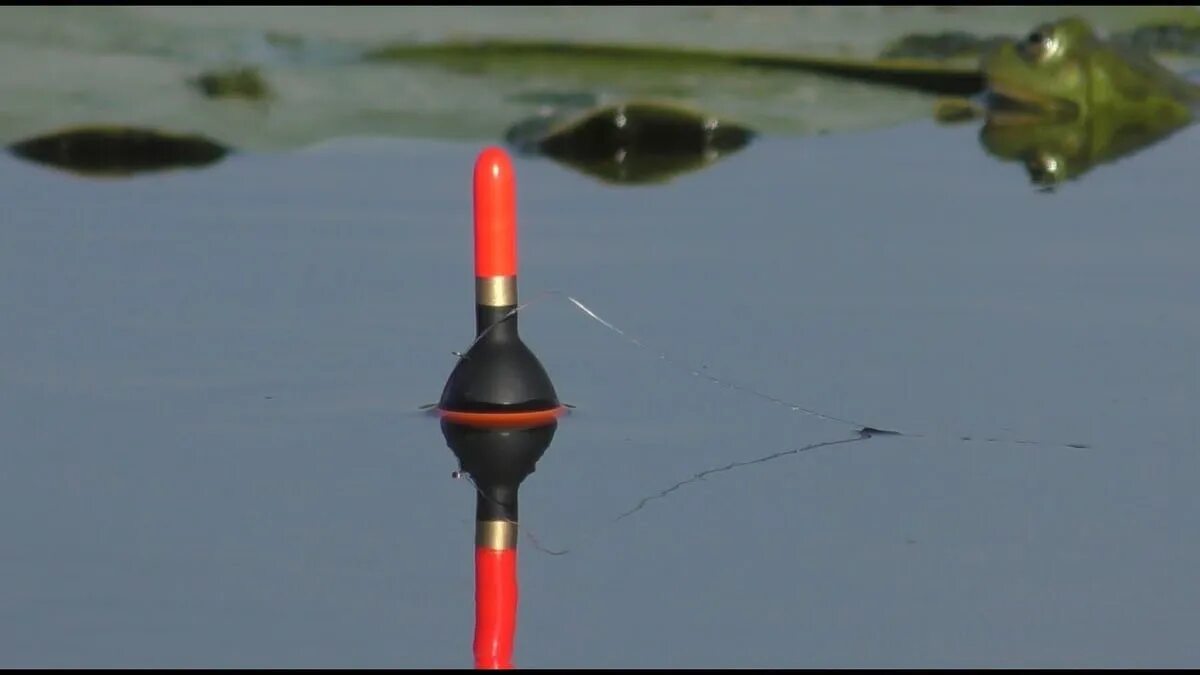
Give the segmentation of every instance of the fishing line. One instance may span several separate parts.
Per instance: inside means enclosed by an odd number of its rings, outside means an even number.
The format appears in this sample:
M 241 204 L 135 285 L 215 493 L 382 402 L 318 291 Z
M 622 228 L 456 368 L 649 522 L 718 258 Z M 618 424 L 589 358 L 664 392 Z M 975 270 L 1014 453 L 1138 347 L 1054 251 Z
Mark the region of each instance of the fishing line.
M 770 395 L 729 381 L 723 380 L 681 361 L 672 358 L 664 352 L 649 347 L 636 338 L 602 318 L 574 297 L 564 296 L 568 301 L 591 318 L 636 346 L 650 352 L 667 363 L 686 369 L 694 376 L 701 377 L 715 384 L 759 398 L 786 407 L 792 411 L 862 429 L 873 430 L 869 425 L 823 413 L 791 403 Z
M 673 357 L 666 352 L 649 346 L 636 337 L 607 320 L 576 298 L 559 290 L 543 290 L 536 294 L 534 299 L 515 307 L 486 329 L 472 342 L 472 346 L 501 321 L 545 300 L 555 297 L 564 299 L 586 316 L 633 345 L 656 356 L 658 359 L 718 386 L 766 401 L 793 412 L 852 427 L 862 436 L 890 435 L 914 438 L 923 438 L 961 441 L 1078 449 L 1089 449 L 1091 445 L 1074 442 L 1070 443 L 1010 438 L 995 436 L 982 437 L 971 434 L 939 434 L 903 431 L 866 424 L 862 422 L 821 412 L 732 381 L 717 377 L 705 370 Z
M 453 351 L 452 354 L 461 359 L 466 358 L 466 354 L 480 341 L 497 326 L 504 321 L 531 306 L 552 297 L 564 295 L 559 291 L 549 290 L 538 292 L 533 299 L 518 305 L 509 310 L 502 316 L 491 324 L 481 332 L 477 336 L 466 349 L 461 352 Z
M 704 470 L 657 493 L 643 498 L 635 505 L 608 522 L 599 524 L 590 528 L 583 538 L 586 541 L 592 541 L 597 532 L 612 526 L 642 510 L 651 502 L 666 497 L 687 485 L 704 480 L 711 475 L 728 471 L 738 468 L 765 463 L 785 457 L 825 447 L 865 441 L 871 436 L 859 435 L 853 437 L 814 443 L 804 446 L 781 451 L 754 459 L 732 462 L 728 464 Z M 537 551 L 554 556 L 561 556 L 572 552 L 574 548 L 553 549 L 541 543 L 533 529 L 514 520 L 505 518 L 504 521 L 517 527 Z M 479 496 L 494 505 L 504 508 L 508 506 L 499 502 L 485 492 L 468 472 L 460 470 L 452 473 L 452 478 L 468 480 Z
M 552 556 L 560 556 L 569 553 L 571 549 L 551 549 L 541 544 L 531 528 L 512 519 L 502 518 L 503 522 L 516 526 L 524 535 L 535 549 Z M 455 479 L 466 479 L 481 498 L 506 511 L 510 505 L 502 504 L 482 490 L 474 478 L 466 471 L 459 470 L 452 473 L 451 477 Z
M 819 448 L 843 444 L 859 442 L 867 440 L 870 436 L 859 436 L 837 440 L 820 442 L 801 447 L 782 451 L 751 460 L 739 461 L 702 471 L 655 494 L 644 498 L 634 507 L 619 515 L 612 523 L 614 524 L 630 516 L 644 508 L 649 502 L 666 497 L 677 490 L 689 484 L 706 479 L 710 475 L 723 472 L 742 467 L 764 463 L 783 457 L 797 454 Z
M 652 354 L 658 359 L 718 386 L 766 401 L 784 408 L 793 413 L 799 413 L 854 428 L 857 434 L 853 437 L 821 442 L 777 452 L 751 460 L 738 461 L 701 471 L 655 494 L 643 498 L 635 505 L 600 527 L 611 526 L 639 512 L 651 502 L 664 498 L 689 484 L 704 480 L 709 476 L 742 467 L 759 464 L 823 447 L 863 441 L 876 436 L 897 436 L 913 438 L 937 438 L 961 441 L 1085 449 L 1091 447 L 1081 443 L 1065 443 L 995 437 L 979 438 L 967 435 L 930 434 L 886 429 L 815 410 L 738 383 L 723 379 L 648 345 L 633 335 L 605 319 L 578 299 L 559 290 L 544 290 L 537 293 L 533 299 L 514 307 L 480 333 L 463 352 L 451 352 L 460 358 L 465 358 L 470 349 L 501 322 L 548 299 L 561 298 L 589 318 L 633 345 Z M 510 519 L 504 519 L 517 527 L 536 550 L 552 556 L 560 556 L 571 552 L 571 548 L 555 549 L 542 544 L 532 529 Z M 499 507 L 506 507 L 484 492 L 469 473 L 460 470 L 453 472 L 452 477 L 467 479 L 482 498 Z

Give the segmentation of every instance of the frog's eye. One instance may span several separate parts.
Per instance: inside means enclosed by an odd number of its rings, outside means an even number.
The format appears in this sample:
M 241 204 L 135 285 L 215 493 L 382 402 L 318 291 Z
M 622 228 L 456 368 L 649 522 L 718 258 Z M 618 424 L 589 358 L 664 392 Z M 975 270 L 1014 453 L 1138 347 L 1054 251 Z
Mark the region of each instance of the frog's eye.
M 1051 30 L 1044 28 L 1039 28 L 1031 32 L 1020 45 L 1022 53 L 1032 60 L 1037 61 L 1042 61 L 1052 56 L 1058 52 L 1061 46 L 1060 42 Z
M 1066 167 L 1063 161 L 1059 158 L 1047 153 L 1039 153 L 1026 160 L 1026 167 L 1032 183 L 1043 187 L 1052 186 L 1062 182 L 1066 176 Z

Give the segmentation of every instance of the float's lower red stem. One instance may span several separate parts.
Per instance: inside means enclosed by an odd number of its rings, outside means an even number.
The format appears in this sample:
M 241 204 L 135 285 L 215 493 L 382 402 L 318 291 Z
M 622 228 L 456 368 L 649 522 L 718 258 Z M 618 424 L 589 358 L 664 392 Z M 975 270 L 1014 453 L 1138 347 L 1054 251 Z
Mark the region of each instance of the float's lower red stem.
M 500 550 L 478 547 L 476 551 L 476 622 L 474 644 L 475 666 L 480 669 L 511 669 L 518 597 L 516 559 L 516 548 Z

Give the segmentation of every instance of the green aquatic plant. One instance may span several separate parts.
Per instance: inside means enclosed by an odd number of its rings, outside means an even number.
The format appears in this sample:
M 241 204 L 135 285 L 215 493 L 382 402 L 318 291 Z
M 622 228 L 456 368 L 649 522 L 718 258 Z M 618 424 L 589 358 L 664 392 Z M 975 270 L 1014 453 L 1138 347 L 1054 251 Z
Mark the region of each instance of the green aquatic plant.
M 562 26 L 463 26 L 460 31 L 493 31 L 530 37 L 404 44 L 341 36 L 329 26 L 287 34 L 274 24 L 256 28 L 236 50 L 253 50 L 254 68 L 235 67 L 189 72 L 187 86 L 181 86 L 180 68 L 194 62 L 191 50 L 131 54 L 121 63 L 95 60 L 84 50 L 66 49 L 60 77 L 49 77 L 28 60 L 5 70 L 16 104 L 0 120 L 0 135 L 8 144 L 47 129 L 110 119 L 152 128 L 191 129 L 251 151 L 290 149 L 341 136 L 390 136 L 472 140 L 496 139 L 516 121 L 547 112 L 573 114 L 583 105 L 665 98 L 766 134 L 806 135 L 878 128 L 929 117 L 932 94 L 971 97 L 986 90 L 981 58 L 995 35 L 1016 30 L 1055 10 L 1031 7 L 1021 10 L 962 11 L 949 15 L 922 10 L 895 14 L 911 18 L 891 23 L 872 14 L 839 20 L 828 36 L 797 13 L 795 32 L 775 25 L 775 35 L 793 35 L 792 41 L 765 37 L 738 23 L 700 22 L 691 34 L 669 35 L 666 43 L 628 44 L 618 26 L 593 27 L 578 13 L 564 14 Z M 1106 29 L 1124 31 L 1135 44 L 1160 42 L 1157 54 L 1186 47 L 1193 8 L 1080 9 Z M 294 99 L 273 77 L 275 64 L 283 64 L 300 85 L 304 100 Z M 938 105 L 942 119 L 970 119 L 971 105 Z M 446 30 L 403 30 L 411 41 L 446 34 Z M 264 105 L 224 105 L 225 101 L 261 100 L 270 97 L 269 120 Z M 795 54 L 789 46 L 808 43 L 824 53 Z M 911 32 L 884 51 L 886 58 L 875 56 L 891 36 Z M 211 96 L 222 105 L 197 105 L 198 98 Z M 1184 61 L 1172 55 L 1170 66 Z
M 976 59 L 993 41 L 1006 39 L 1006 36 L 983 37 L 963 31 L 948 31 L 934 34 L 917 33 L 905 35 L 893 41 L 880 52 L 880 59 L 919 59 L 923 60 Z
M 716 49 L 655 44 L 514 39 L 459 40 L 434 43 L 391 43 L 367 50 L 363 55 L 365 62 L 433 65 L 477 74 L 504 67 L 518 70 L 564 68 L 588 68 L 607 72 L 616 79 L 631 67 L 700 72 L 715 69 L 754 69 L 816 74 L 943 95 L 974 95 L 985 88 L 980 58 L 1012 37 L 993 33 L 982 35 L 960 30 L 931 33 L 914 33 L 902 36 L 885 46 L 876 58 L 732 49 Z M 1200 16 L 1194 9 L 1176 8 L 1153 11 L 1146 9 L 1146 22 L 1114 33 L 1113 44 L 1135 44 L 1151 51 L 1173 53 L 1200 53 Z
M 364 54 L 365 61 L 433 65 L 476 73 L 499 67 L 522 68 L 524 63 L 536 68 L 566 67 L 602 69 L 617 75 L 632 66 L 685 70 L 743 68 L 818 74 L 939 94 L 970 94 L 981 90 L 982 80 L 976 67 L 916 59 L 866 59 L 739 50 L 719 50 L 643 44 L 564 42 L 533 40 L 480 40 L 419 44 L 393 44 L 369 50 Z
M 216 99 L 233 98 L 257 101 L 271 97 L 271 91 L 265 79 L 257 68 L 249 67 L 238 67 L 222 70 L 217 70 L 205 72 L 191 79 L 190 83 L 194 86 L 206 97 Z
M 1000 34 L 982 35 L 960 30 L 935 33 L 914 33 L 903 35 L 885 46 L 878 56 L 882 59 L 912 59 L 942 61 L 979 59 L 998 43 L 1013 39 L 1017 36 Z M 1200 56 L 1200 17 L 1195 17 L 1189 22 L 1183 15 L 1174 22 L 1154 22 L 1110 33 L 1109 39 L 1112 43 L 1163 56 Z

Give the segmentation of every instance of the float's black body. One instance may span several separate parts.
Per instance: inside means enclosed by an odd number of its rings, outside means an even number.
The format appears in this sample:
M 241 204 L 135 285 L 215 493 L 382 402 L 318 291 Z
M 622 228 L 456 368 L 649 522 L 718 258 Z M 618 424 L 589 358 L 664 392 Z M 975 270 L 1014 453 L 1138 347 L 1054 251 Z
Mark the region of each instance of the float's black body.
M 519 337 L 515 306 L 495 307 L 476 305 L 477 335 L 484 335 L 460 359 L 445 385 L 439 405 L 442 410 L 465 412 L 522 412 L 553 409 L 560 405 L 553 385 L 544 367 Z
M 461 470 L 469 474 L 481 492 L 477 499 L 477 521 L 506 520 L 512 522 L 518 522 L 517 494 L 520 483 L 535 470 L 535 465 L 552 442 L 557 426 L 557 420 L 535 427 L 513 428 L 493 428 L 477 427 L 453 422 L 443 419 L 441 425 L 447 444 L 459 460 Z

